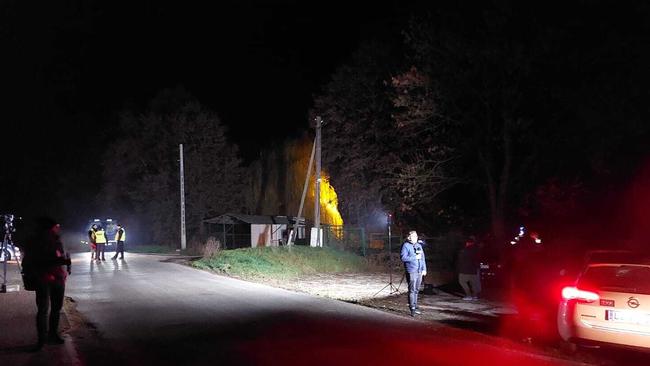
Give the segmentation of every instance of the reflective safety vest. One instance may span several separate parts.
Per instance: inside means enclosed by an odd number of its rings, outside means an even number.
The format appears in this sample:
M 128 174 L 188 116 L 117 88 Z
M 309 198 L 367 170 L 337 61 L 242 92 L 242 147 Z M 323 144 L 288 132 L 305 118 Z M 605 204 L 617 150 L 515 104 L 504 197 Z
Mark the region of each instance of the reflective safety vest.
M 122 229 L 118 229 L 115 234 L 115 241 L 125 241 L 126 239 L 126 232 L 124 228 L 122 228 Z M 120 239 L 119 236 L 120 230 L 122 231 L 122 235 Z
M 104 244 L 107 242 L 105 234 L 105 231 L 102 229 L 100 229 L 95 232 L 95 234 L 96 240 L 94 241 L 98 244 Z

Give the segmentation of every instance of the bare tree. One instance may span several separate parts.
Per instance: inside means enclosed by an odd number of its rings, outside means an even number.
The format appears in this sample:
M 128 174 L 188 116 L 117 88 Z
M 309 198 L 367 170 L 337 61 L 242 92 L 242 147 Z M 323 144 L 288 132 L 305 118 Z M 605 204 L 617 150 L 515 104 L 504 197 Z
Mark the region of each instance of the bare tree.
M 456 158 L 449 132 L 454 123 L 441 113 L 441 99 L 428 77 L 413 67 L 407 71 L 390 79 L 394 92 L 392 100 L 395 110 L 392 116 L 397 148 L 391 156 L 396 167 L 392 173 L 391 184 L 399 195 L 401 209 L 405 211 L 410 210 L 417 206 L 431 204 L 438 195 L 457 183 L 458 179 L 450 173 L 449 164 Z

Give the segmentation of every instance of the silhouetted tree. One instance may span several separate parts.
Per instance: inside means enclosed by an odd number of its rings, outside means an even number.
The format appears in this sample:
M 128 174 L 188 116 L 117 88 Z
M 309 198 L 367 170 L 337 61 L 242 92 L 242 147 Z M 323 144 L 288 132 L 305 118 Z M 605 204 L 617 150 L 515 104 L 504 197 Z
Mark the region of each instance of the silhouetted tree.
M 392 105 L 386 82 L 390 79 L 391 72 L 390 49 L 378 43 L 370 42 L 361 46 L 353 56 L 350 62 L 338 68 L 323 89 L 322 93 L 315 98 L 312 116 L 320 115 L 325 123 L 322 131 L 323 151 L 323 165 L 330 174 L 332 184 L 337 191 L 342 213 L 346 222 L 365 223 L 367 216 L 374 210 L 382 210 L 382 199 L 391 194 L 387 190 L 387 177 L 397 168 L 386 164 L 392 151 L 391 116 Z
M 513 196 L 521 192 L 522 187 L 517 185 L 538 156 L 541 139 L 536 132 L 528 104 L 536 100 L 531 79 L 532 65 L 538 51 L 534 43 L 528 43 L 519 39 L 528 35 L 508 33 L 511 25 L 503 14 L 482 11 L 472 24 L 471 29 L 458 27 L 453 14 L 443 27 L 427 15 L 413 18 L 405 34 L 407 43 L 413 50 L 412 62 L 421 69 L 420 80 L 429 80 L 428 87 L 438 92 L 412 101 L 410 108 L 414 110 L 428 109 L 430 105 L 438 106 L 438 112 L 454 126 L 441 133 L 447 135 L 447 143 L 453 146 L 462 157 L 465 171 L 463 177 L 467 182 L 481 185 L 485 188 L 493 233 L 498 238 L 503 237 L 507 208 Z
M 456 157 L 453 134 L 455 127 L 454 122 L 442 114 L 436 88 L 426 76 L 413 67 L 410 70 L 392 78 L 391 82 L 394 92 L 392 100 L 395 110 L 392 115 L 394 143 L 393 163 L 400 168 L 395 170 L 395 176 L 389 183 L 397 195 L 402 211 L 410 211 L 424 205 L 431 205 L 437 196 L 459 181 L 451 173 L 450 164 Z
M 105 160 L 103 200 L 116 206 L 117 211 L 126 214 L 136 213 L 139 221 L 144 222 L 153 243 L 175 243 L 179 237 L 179 144 L 184 143 L 186 199 L 186 225 L 189 236 L 198 234 L 201 219 L 241 207 L 243 202 L 243 173 L 235 146 L 227 141 L 224 128 L 215 114 L 204 107 L 182 90 L 165 90 L 152 100 L 147 111 L 139 115 L 129 110 L 120 117 L 120 132 L 107 150 Z

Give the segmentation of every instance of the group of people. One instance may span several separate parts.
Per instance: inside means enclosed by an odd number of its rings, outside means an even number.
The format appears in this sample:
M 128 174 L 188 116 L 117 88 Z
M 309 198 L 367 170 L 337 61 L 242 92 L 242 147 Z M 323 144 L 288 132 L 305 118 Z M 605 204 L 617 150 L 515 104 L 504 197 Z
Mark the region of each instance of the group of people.
M 418 295 L 424 277 L 427 273 L 425 254 L 422 246 L 423 242 L 418 239 L 418 235 L 416 231 L 410 231 L 406 241 L 402 244 L 400 256 L 405 268 L 405 277 L 408 282 L 408 303 L 411 316 L 414 317 L 422 313 L 418 306 Z M 465 293 L 463 300 L 470 301 L 478 300 L 479 295 L 481 291 L 480 274 L 480 257 L 475 237 L 469 237 L 464 246 L 459 252 L 457 264 L 458 276 L 458 280 Z
M 105 251 L 107 243 L 106 231 L 100 226 L 94 223 L 88 231 L 88 236 L 91 252 L 91 260 L 105 261 Z M 126 238 L 126 232 L 124 228 L 121 224 L 118 224 L 114 239 L 116 242 L 116 248 L 115 255 L 110 259 L 116 260 L 120 254 L 120 259 L 124 259 L 124 245 Z

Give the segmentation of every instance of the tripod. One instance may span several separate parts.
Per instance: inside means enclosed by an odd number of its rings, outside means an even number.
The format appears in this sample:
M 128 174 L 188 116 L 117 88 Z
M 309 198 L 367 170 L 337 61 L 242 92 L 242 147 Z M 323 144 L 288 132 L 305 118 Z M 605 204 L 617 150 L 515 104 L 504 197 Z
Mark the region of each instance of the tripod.
M 2 258 L 2 276 L 1 274 L 2 283 L 0 283 L 0 293 L 7 293 L 7 270 L 8 262 L 11 258 L 15 260 L 20 271 L 20 253 L 14 246 L 11 237 L 11 233 L 5 230 L 4 237 L 0 245 L 0 255 Z
M 392 237 L 391 232 L 391 219 L 392 215 L 388 213 L 387 218 L 388 240 L 389 266 L 389 283 L 372 296 L 374 297 L 383 291 L 387 288 L 389 288 L 389 294 L 391 295 L 399 292 L 399 288 L 404 280 L 404 273 L 397 288 L 393 283 L 393 269 L 394 263 L 393 265 L 392 246 L 391 242 Z
M 9 254 L 10 256 L 8 249 L 6 248 L 7 244 L 6 236 L 5 234 L 5 238 L 0 244 L 0 256 L 2 256 L 2 282 L 0 285 L 0 293 L 6 293 L 7 275 L 7 265 Z

